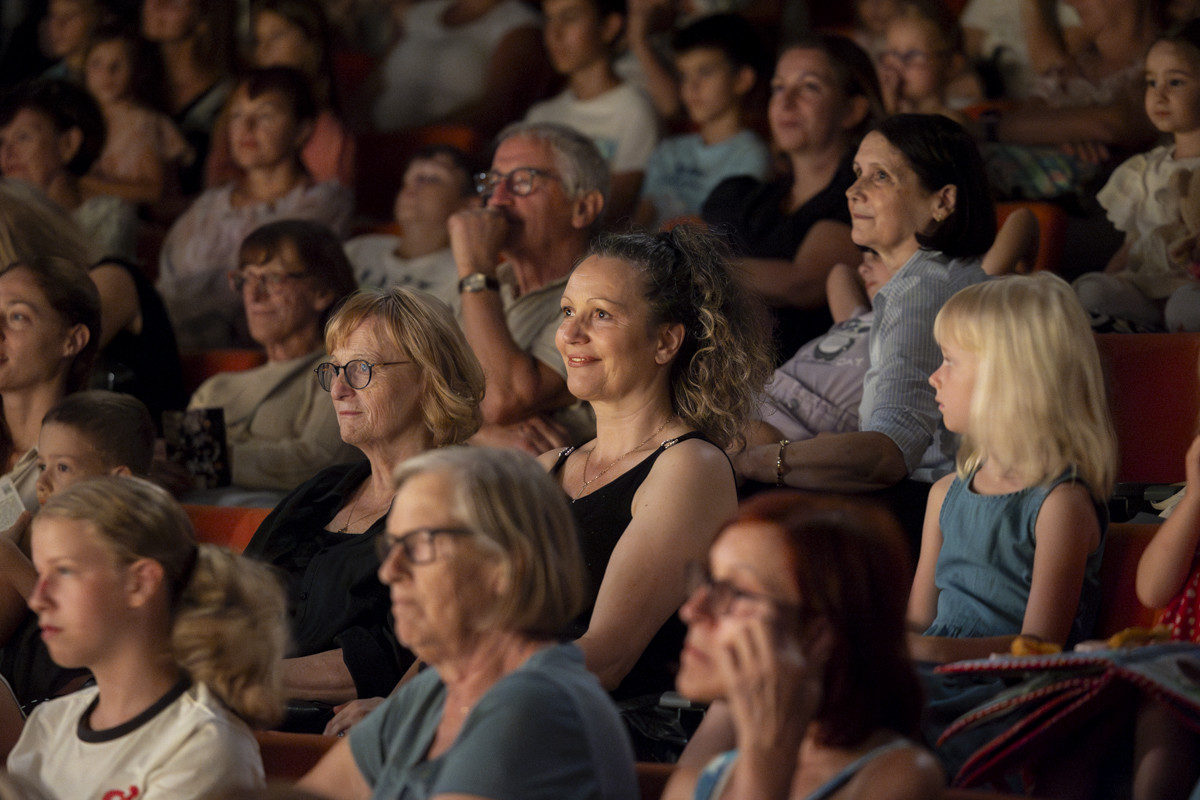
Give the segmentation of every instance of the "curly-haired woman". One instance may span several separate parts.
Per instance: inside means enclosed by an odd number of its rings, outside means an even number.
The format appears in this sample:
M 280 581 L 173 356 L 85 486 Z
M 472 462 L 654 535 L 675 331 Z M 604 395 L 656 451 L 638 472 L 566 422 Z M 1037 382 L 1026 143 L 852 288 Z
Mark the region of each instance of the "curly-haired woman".
M 673 670 L 685 634 L 676 612 L 686 597 L 684 563 L 703 557 L 722 523 L 737 510 L 734 474 L 724 450 L 740 442 L 743 428 L 771 371 L 765 310 L 739 288 L 717 236 L 686 225 L 655 236 L 636 234 L 602 237 L 572 273 L 562 297 L 563 318 L 556 341 L 567 368 L 568 389 L 592 405 L 596 416 L 597 437 L 578 448 L 551 452 L 541 457 L 571 499 L 592 586 L 588 610 L 578 623 L 587 664 L 618 701 L 656 695 L 672 688 Z

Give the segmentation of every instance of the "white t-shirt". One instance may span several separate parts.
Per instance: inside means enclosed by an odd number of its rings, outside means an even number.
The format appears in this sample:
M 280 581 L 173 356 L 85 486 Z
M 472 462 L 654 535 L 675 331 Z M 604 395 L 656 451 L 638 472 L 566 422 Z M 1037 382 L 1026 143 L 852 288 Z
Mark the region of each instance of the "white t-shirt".
M 648 98 L 639 90 L 628 84 L 623 83 L 591 100 L 581 100 L 569 89 L 550 99 L 534 105 L 526 115 L 525 121 L 532 123 L 550 122 L 570 126 L 592 139 L 613 173 L 638 172 L 644 170 L 658 139 L 658 120 L 655 111 Z
M 378 130 L 386 131 L 428 124 L 480 99 L 485 89 L 491 57 L 502 39 L 517 28 L 539 26 L 537 13 L 519 0 L 503 0 L 481 17 L 465 25 L 446 28 L 441 17 L 454 0 L 426 0 L 412 5 L 404 18 L 404 36 L 385 57 L 381 70 L 384 86 L 373 108 L 373 120 Z
M 458 273 L 451 250 L 447 248 L 420 257 L 405 259 L 395 253 L 401 239 L 397 236 L 384 234 L 368 234 L 353 238 L 344 243 L 344 249 L 360 286 L 378 288 L 404 286 L 428 292 L 444 302 L 457 314 L 461 304 L 458 288 Z
M 8 771 L 27 781 L 49 798 L 56 800 L 197 800 L 216 792 L 262 787 L 265 781 L 258 745 L 250 729 L 220 703 L 203 684 L 179 684 L 141 715 L 123 725 L 105 731 L 93 731 L 84 723 L 99 692 L 94 686 L 38 706 L 27 721 L 18 742 L 7 759 Z

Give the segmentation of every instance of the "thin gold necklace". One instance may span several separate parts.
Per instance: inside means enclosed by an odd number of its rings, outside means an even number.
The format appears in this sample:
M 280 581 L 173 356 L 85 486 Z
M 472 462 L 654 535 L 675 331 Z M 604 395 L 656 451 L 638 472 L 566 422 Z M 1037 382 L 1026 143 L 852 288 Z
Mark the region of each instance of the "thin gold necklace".
M 349 533 L 349 528 L 354 521 L 354 514 L 361 499 L 367 493 L 368 489 L 365 489 L 356 497 L 354 502 L 351 506 L 346 521 L 340 529 L 336 532 L 340 534 L 345 534 Z M 368 509 L 368 511 L 358 519 L 363 519 L 370 515 L 372 509 Z
M 573 499 L 578 500 L 590 485 L 602 477 L 615 466 L 631 454 L 639 450 L 653 439 L 675 418 L 674 413 L 666 418 L 663 423 L 641 442 L 615 459 L 590 479 L 586 479 L 590 458 L 596 448 L 595 444 L 586 452 L 583 470 L 584 481 Z

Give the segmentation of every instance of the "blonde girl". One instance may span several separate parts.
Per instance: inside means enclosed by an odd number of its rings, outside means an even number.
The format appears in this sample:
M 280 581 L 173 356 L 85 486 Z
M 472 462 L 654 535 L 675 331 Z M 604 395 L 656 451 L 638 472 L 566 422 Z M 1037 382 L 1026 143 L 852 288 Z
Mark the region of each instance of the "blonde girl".
M 974 75 L 965 70 L 966 60 L 963 54 L 963 34 L 955 15 L 940 3 L 908 3 L 903 4 L 887 25 L 885 35 L 886 48 L 879 56 L 877 63 L 884 104 L 889 113 L 918 113 L 941 114 L 965 125 L 967 117 L 956 109 L 983 99 L 982 92 Z
M 1010 276 L 971 286 L 954 295 L 939 313 L 933 329 L 944 359 L 930 378 L 947 430 L 963 435 L 955 473 L 936 482 L 931 490 L 908 614 L 912 648 L 914 659 L 939 662 L 981 657 L 1007 649 L 1018 634 L 1066 646 L 1089 634 L 1099 599 L 1098 574 L 1107 519 L 1104 508 L 1114 480 L 1116 445 L 1099 358 L 1086 315 L 1066 282 L 1048 272 L 1029 276 Z
M 281 587 L 267 568 L 213 545 L 198 545 L 185 512 L 164 490 L 138 477 L 108 476 L 83 481 L 51 496 L 32 524 L 32 556 L 39 578 L 28 603 L 39 619 L 43 640 L 57 664 L 91 669 L 96 685 L 36 707 L 8 761 L 8 770 L 52 798 L 79 800 L 145 796 L 189 800 L 218 792 L 262 786 L 263 772 L 257 745 L 248 725 L 277 721 L 281 713 L 279 669 L 286 639 L 285 606 Z

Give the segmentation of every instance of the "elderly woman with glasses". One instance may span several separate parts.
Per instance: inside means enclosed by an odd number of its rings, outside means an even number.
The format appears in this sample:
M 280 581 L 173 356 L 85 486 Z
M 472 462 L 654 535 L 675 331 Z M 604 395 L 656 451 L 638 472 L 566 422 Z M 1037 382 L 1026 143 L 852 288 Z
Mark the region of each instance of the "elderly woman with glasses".
M 613 800 L 637 797 L 633 757 L 614 706 L 586 667 L 578 646 L 561 641 L 562 631 L 583 604 L 586 577 L 566 498 L 531 458 L 510 449 L 448 448 L 423 454 L 401 465 L 395 476 L 396 495 L 382 541 L 379 577 L 390 589 L 396 636 L 429 666 L 367 717 L 300 782 L 300 787 L 330 798 L 521 798 L 525 800 Z
M 336 235 L 325 226 L 308 220 L 290 219 L 269 223 L 251 232 L 240 246 L 239 269 L 229 274 L 231 287 L 242 298 L 249 336 L 266 351 L 267 363 L 255 369 L 217 374 L 203 383 L 192 396 L 189 408 L 223 408 L 234 484 L 240 489 L 288 492 L 322 468 L 358 458 L 357 450 L 342 440 L 328 394 L 313 378 L 313 370 L 327 359 L 322 329 L 336 303 L 356 289 L 351 266 Z
M 412 658 L 397 642 L 388 619 L 388 590 L 378 582 L 375 547 L 393 498 L 392 473 L 400 463 L 428 449 L 464 442 L 479 426 L 484 373 L 446 305 L 421 292 L 398 288 L 353 293 L 335 312 L 326 327 L 325 344 L 330 358 L 315 369 L 315 380 L 330 393 L 342 440 L 362 451 L 367 460 L 328 467 L 290 493 L 263 522 L 245 552 L 280 567 L 285 574 L 290 603 L 294 654 L 284 663 L 284 684 L 289 697 L 335 704 L 389 693 Z M 319 731 L 326 722 L 320 718 L 313 723 Z
M 934 757 L 913 742 L 921 710 L 921 691 L 907 653 L 904 624 L 907 551 L 897 524 L 880 508 L 848 499 L 773 493 L 754 496 L 723 528 L 702 564 L 690 570 L 690 596 L 680 612 L 688 628 L 676 685 L 688 699 L 715 703 L 662 795 L 671 800 L 723 798 L 854 797 L 927 798 L 940 797 L 945 780 Z

